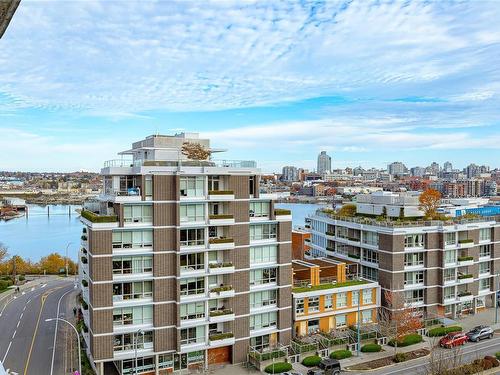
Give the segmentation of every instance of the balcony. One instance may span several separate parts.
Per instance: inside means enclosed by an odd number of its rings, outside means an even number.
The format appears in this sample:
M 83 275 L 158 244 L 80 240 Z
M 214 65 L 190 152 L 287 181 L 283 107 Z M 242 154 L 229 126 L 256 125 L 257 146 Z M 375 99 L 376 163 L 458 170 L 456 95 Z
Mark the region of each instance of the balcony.
M 118 219 L 117 215 L 103 214 L 98 213 L 87 210 L 81 210 L 81 221 L 85 224 L 90 227 L 107 227 L 112 228 L 118 226 Z M 83 237 L 87 237 L 86 235 L 82 235 L 82 241 Z
M 209 274 L 214 275 L 232 273 L 235 271 L 234 265 L 230 262 L 227 262 L 223 263 L 209 263 Z
M 223 225 L 234 224 L 235 220 L 234 221 L 234 216 L 231 214 L 218 214 L 216 215 L 209 215 L 209 225 Z
M 292 220 L 292 214 L 290 210 L 284 209 L 275 209 L 274 212 L 277 221 L 288 221 Z
M 474 281 L 473 275 L 471 274 L 462 274 L 457 277 L 458 284 L 465 284 L 470 283 Z
M 210 311 L 209 318 L 209 322 L 212 323 L 218 323 L 223 322 L 230 321 L 234 320 L 235 316 L 233 310 L 229 309 L 223 309 L 221 310 L 216 310 Z
M 457 299 L 459 302 L 463 302 L 472 301 L 474 297 L 471 292 L 467 291 L 468 292 L 462 292 L 457 295 Z
M 208 199 L 212 201 L 230 201 L 235 199 L 234 192 L 235 191 L 229 190 L 209 190 L 208 193 Z
M 225 333 L 221 333 L 213 334 L 209 336 L 209 346 L 213 347 L 217 347 L 233 345 L 235 342 L 234 334 L 231 332 L 227 332 Z
M 232 297 L 235 295 L 235 291 L 231 285 L 222 285 L 224 286 L 217 287 L 210 289 L 209 294 L 209 298 L 225 298 Z
M 461 266 L 466 266 L 473 265 L 474 261 L 474 260 L 473 256 L 460 256 L 456 259 L 458 260 L 458 265 Z
M 458 248 L 463 249 L 465 249 L 470 248 L 474 246 L 474 240 L 472 239 L 460 239 L 458 242 Z
M 139 187 L 135 187 L 131 188 L 127 188 L 126 190 L 109 190 L 104 193 L 104 197 L 109 200 L 113 202 L 120 203 L 134 202 L 138 202 L 142 201 L 141 191 Z
M 82 247 L 87 248 L 88 246 L 88 238 L 87 234 L 82 234 L 81 239 L 81 243 Z
M 220 237 L 218 238 L 210 238 L 209 241 L 209 249 L 212 250 L 217 250 L 230 249 L 234 248 L 234 238 Z

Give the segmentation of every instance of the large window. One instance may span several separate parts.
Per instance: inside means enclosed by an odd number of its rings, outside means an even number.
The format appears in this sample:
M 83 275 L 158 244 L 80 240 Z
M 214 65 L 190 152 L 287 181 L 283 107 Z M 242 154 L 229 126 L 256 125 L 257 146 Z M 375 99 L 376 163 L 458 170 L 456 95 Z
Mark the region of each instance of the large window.
M 445 287 L 444 290 L 443 295 L 444 293 L 444 298 L 445 300 L 454 299 L 455 297 L 455 287 L 453 286 L 451 287 Z
M 143 334 L 137 334 L 136 332 L 117 335 L 114 336 L 113 347 L 113 351 L 122 351 L 140 349 L 148 349 L 153 347 L 153 331 L 145 332 Z
M 271 283 L 275 283 L 277 280 L 277 268 L 264 268 L 262 269 L 251 270 L 250 273 L 250 285 L 259 285 Z
M 480 245 L 479 256 L 480 257 L 490 257 L 491 255 L 491 245 Z
M 456 243 L 456 232 L 448 232 L 450 233 L 445 233 L 445 245 L 455 245 Z
M 320 311 L 319 302 L 319 296 L 315 296 L 317 297 L 309 297 L 308 300 L 308 311 L 309 313 L 318 312 Z
M 272 239 L 277 237 L 277 225 L 275 224 L 252 224 L 254 225 L 250 225 L 250 240 L 257 240 Z
M 272 306 L 276 305 L 277 301 L 277 290 L 267 290 L 265 291 L 254 292 L 250 293 L 250 308 L 258 308 L 263 307 Z
M 151 223 L 152 219 L 153 213 L 152 214 L 153 209 L 152 205 L 124 205 L 124 223 Z
M 479 231 L 479 241 L 490 241 L 491 239 L 491 229 L 489 228 L 481 228 Z
M 208 190 L 211 191 L 215 191 L 222 190 L 222 185 L 220 176 L 215 175 L 211 175 L 209 176 L 208 177 Z
M 406 255 L 405 253 L 405 258 L 404 265 L 408 267 L 425 265 L 424 264 L 424 253 L 407 253 Z
M 295 310 L 297 315 L 304 314 L 304 299 L 302 298 L 297 298 L 295 302 Z
M 187 278 L 181 279 L 180 284 L 180 292 L 181 296 L 191 295 L 202 294 L 205 292 L 205 281 L 203 277 L 199 277 L 197 278 Z
M 329 294 L 330 295 L 325 295 L 324 300 L 324 306 L 325 310 L 329 310 L 333 308 L 333 295 Z
M 414 285 L 423 284 L 424 282 L 424 271 L 418 271 L 414 272 L 405 272 L 404 279 L 404 285 Z
M 264 349 L 269 347 L 270 341 L 270 336 L 268 333 L 267 335 L 259 336 L 250 338 L 250 346 L 255 348 L 259 350 Z
M 185 320 L 200 319 L 205 317 L 205 303 L 203 302 L 195 302 L 193 303 L 181 304 L 180 307 L 180 320 Z
M 137 282 L 121 283 L 117 283 L 113 284 L 113 300 L 116 301 L 134 299 L 151 298 L 153 294 L 152 291 L 152 281 L 139 281 Z
M 378 270 L 375 268 L 364 266 L 362 266 L 362 277 L 369 280 L 378 281 Z
M 121 375 L 130 375 L 135 374 L 137 369 L 138 373 L 150 372 L 154 372 L 155 368 L 154 357 L 138 357 L 136 363 L 135 359 L 122 360 L 122 370 Z
M 190 254 L 184 254 L 180 255 L 180 267 L 182 271 L 192 271 L 202 269 L 204 268 L 204 253 L 192 253 Z
M 180 223 L 189 222 L 201 222 L 205 220 L 205 204 L 180 204 Z
M 417 290 L 405 291 L 405 303 L 407 303 L 411 304 L 424 302 L 424 291 L 423 289 L 419 289 Z
M 372 322 L 372 318 L 373 314 L 371 309 L 369 310 L 363 310 L 361 316 L 362 314 L 362 323 L 365 324 L 370 323 Z
M 249 209 L 249 216 L 252 217 L 269 217 L 270 205 L 269 201 L 259 201 L 257 202 L 250 202 Z
M 379 241 L 379 237 L 377 232 L 365 231 L 363 231 L 362 234 L 362 242 L 366 244 L 374 246 L 378 246 Z
M 181 345 L 191 344 L 196 343 L 201 343 L 205 342 L 205 326 L 197 326 L 199 327 L 194 327 L 185 329 L 181 329 Z
M 457 261 L 457 251 L 455 250 L 446 250 L 444 253 L 444 263 L 447 264 L 455 264 Z
M 342 308 L 347 306 L 347 294 L 346 292 L 336 293 L 336 308 Z
M 378 252 L 373 250 L 363 249 L 362 252 L 362 260 L 368 262 L 378 264 L 379 259 Z
M 129 307 L 119 308 L 113 309 L 113 324 L 114 326 L 147 324 L 151 324 L 153 321 L 153 310 L 152 306 L 137 306 L 135 307 Z
M 456 268 L 445 268 L 443 271 L 444 282 L 456 281 Z
M 346 315 L 344 314 L 340 314 L 342 315 L 337 315 L 335 316 L 335 320 L 336 328 L 345 327 L 347 324 Z
M 200 246 L 205 244 L 205 236 L 204 229 L 202 228 L 198 228 L 194 229 L 181 229 L 180 232 L 180 245 L 183 246 Z
M 479 282 L 479 290 L 483 291 L 486 290 L 490 290 L 490 279 L 488 278 L 484 278 L 486 279 L 480 279 Z
M 204 196 L 204 176 L 180 176 L 180 195 L 183 197 L 200 197 Z
M 481 262 L 483 263 L 479 263 L 479 274 L 489 274 L 490 272 L 490 262 Z
M 250 316 L 250 330 L 255 330 L 267 328 L 276 327 L 277 323 L 277 313 L 275 312 L 267 312 L 269 313 L 255 314 Z
M 153 230 L 143 230 L 141 231 L 113 231 L 112 236 L 112 247 L 115 249 L 140 248 L 151 248 L 153 245 Z
M 132 257 L 113 257 L 113 274 L 117 275 L 128 274 L 143 273 L 147 273 L 152 272 L 152 268 L 153 258 L 150 256 L 136 256 Z
M 405 238 L 405 248 L 420 248 L 424 247 L 424 234 L 412 234 L 410 235 L 406 235 Z
M 269 246 L 250 247 L 250 264 L 268 263 L 273 262 L 273 263 L 277 261 L 277 245 L 267 245 Z
M 362 300 L 364 305 L 373 303 L 373 296 L 372 289 L 364 289 L 362 292 Z
M 359 291 L 352 291 L 351 294 L 351 306 L 358 306 L 359 300 Z

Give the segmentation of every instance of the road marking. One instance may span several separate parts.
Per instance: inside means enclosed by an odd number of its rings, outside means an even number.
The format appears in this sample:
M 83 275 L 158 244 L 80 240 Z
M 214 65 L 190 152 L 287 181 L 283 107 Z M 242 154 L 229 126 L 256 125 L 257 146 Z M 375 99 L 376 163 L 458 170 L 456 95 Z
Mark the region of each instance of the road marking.
M 20 316 L 20 319 L 23 317 L 24 311 L 23 311 Z
M 39 313 L 32 340 L 31 345 L 29 350 L 25 368 L 24 371 L 24 375 L 26 375 L 28 370 L 29 366 L 30 359 L 34 344 L 37 333 L 38 328 L 45 301 L 47 297 L 51 292 L 47 294 L 42 295 L 41 300 L 41 304 Z
M 36 289 L 33 287 L 32 286 L 31 291 L 34 291 Z
M 19 320 L 17 324 L 17 327 L 15 328 L 18 328 L 20 324 L 21 320 Z
M 7 350 L 2 360 L 2 363 L 5 363 L 5 360 L 12 344 L 12 342 L 11 340 L 8 346 Z
M 54 333 L 53 347 L 51 364 L 51 368 L 50 375 L 53 375 L 54 360 L 55 356 L 56 342 L 57 333 L 58 323 L 60 321 L 56 320 L 56 323 Z M 67 291 L 62 295 L 61 296 L 58 301 L 57 308 L 56 317 L 59 317 L 60 305 L 62 298 L 67 294 L 73 291 L 71 289 Z
M 13 340 L 17 332 L 17 330 L 15 330 L 12 336 L 12 338 Z

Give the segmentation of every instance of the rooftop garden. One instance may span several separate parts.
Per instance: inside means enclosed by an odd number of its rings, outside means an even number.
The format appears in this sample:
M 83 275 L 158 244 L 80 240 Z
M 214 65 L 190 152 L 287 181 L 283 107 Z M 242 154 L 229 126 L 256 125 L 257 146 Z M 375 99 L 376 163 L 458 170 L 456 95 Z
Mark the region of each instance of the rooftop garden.
M 324 290 L 335 288 L 347 287 L 352 286 L 367 284 L 369 283 L 369 281 L 363 280 L 349 280 L 349 281 L 334 283 L 325 283 L 309 287 L 296 287 L 292 289 L 292 292 L 297 293 L 301 293 L 313 291 Z
M 100 215 L 90 211 L 84 210 L 81 212 L 81 216 L 86 219 L 93 223 L 110 223 L 117 222 L 118 218 L 116 215 Z
M 289 215 L 291 215 L 291 210 L 285 209 L 275 209 L 274 212 L 276 216 Z

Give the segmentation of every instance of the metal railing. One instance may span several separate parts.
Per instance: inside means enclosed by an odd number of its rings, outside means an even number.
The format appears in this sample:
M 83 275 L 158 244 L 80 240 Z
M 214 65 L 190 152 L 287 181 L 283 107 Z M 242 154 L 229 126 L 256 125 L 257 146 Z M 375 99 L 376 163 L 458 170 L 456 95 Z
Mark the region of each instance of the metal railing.
M 133 160 L 127 159 L 111 159 L 113 160 L 108 160 L 104 162 L 104 167 L 130 167 L 134 164 Z

